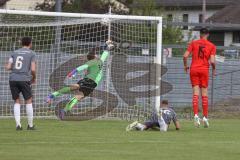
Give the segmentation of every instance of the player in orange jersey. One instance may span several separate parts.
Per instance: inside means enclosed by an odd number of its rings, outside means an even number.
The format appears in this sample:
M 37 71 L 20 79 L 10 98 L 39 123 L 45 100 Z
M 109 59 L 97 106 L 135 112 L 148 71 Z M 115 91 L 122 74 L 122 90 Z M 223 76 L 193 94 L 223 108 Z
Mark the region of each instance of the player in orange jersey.
M 188 73 L 189 68 L 187 64 L 187 60 L 190 55 L 192 55 L 192 62 L 190 68 L 190 79 L 192 84 L 193 92 L 193 96 L 192 101 L 194 116 L 194 123 L 196 127 L 200 127 L 200 119 L 198 115 L 198 104 L 200 92 L 201 92 L 202 98 L 203 119 L 204 127 L 207 128 L 209 127 L 208 116 L 208 88 L 209 72 L 209 68 L 210 64 L 211 64 L 212 68 L 212 74 L 215 75 L 216 73 L 216 65 L 215 60 L 216 50 L 216 46 L 207 40 L 207 39 L 209 35 L 209 30 L 203 27 L 200 31 L 200 39 L 191 42 L 183 56 L 184 68 L 185 72 Z

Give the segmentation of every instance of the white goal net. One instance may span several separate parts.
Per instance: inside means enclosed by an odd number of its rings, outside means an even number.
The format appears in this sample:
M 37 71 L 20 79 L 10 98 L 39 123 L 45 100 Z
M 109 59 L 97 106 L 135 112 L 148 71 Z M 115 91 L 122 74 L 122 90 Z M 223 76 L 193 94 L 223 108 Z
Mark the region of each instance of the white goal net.
M 94 48 L 100 53 L 101 48 L 108 39 L 112 40 L 116 47 L 110 52 L 110 56 L 104 64 L 104 77 L 100 84 L 90 96 L 86 98 L 73 108 L 72 113 L 66 116 L 65 119 L 89 119 L 105 117 L 126 119 L 145 118 L 151 113 L 154 107 L 159 105 L 160 96 L 159 91 L 160 78 L 158 78 L 161 71 L 157 67 L 156 63 L 160 64 L 161 60 L 161 50 L 162 24 L 161 17 L 126 16 L 114 15 L 103 15 L 60 13 L 22 11 L 0 10 L 0 59 L 1 64 L 0 69 L 0 117 L 12 116 L 13 102 L 8 84 L 9 72 L 4 69 L 4 65 L 13 51 L 21 47 L 20 39 L 26 35 L 33 39 L 33 46 L 32 50 L 36 52 L 37 70 L 37 84 L 33 86 L 33 96 L 34 112 L 35 116 L 44 117 L 52 117 L 58 116 L 60 110 L 75 93 L 66 94 L 54 100 L 52 106 L 48 106 L 45 102 L 46 97 L 52 92 L 64 86 L 77 82 L 82 78 L 84 73 L 70 79 L 66 77 L 67 73 L 86 62 L 86 54 Z M 21 106 L 22 115 L 25 115 L 25 107 Z

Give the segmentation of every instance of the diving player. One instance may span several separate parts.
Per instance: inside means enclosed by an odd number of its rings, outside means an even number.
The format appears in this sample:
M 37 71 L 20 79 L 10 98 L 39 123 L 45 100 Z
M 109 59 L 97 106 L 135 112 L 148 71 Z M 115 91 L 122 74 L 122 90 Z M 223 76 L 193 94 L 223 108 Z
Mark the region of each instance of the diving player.
M 70 77 L 74 76 L 76 74 L 85 70 L 87 70 L 87 73 L 84 78 L 79 81 L 78 82 L 78 83 L 67 86 L 59 90 L 54 92 L 48 96 L 47 101 L 49 103 L 51 103 L 52 99 L 65 93 L 68 93 L 72 91 L 79 90 L 80 92 L 73 97 L 66 105 L 64 109 L 65 113 L 71 110 L 80 100 L 88 96 L 98 85 L 102 79 L 103 76 L 102 69 L 104 61 L 108 58 L 109 54 L 109 50 L 113 48 L 113 43 L 110 41 L 106 41 L 106 46 L 108 50 L 104 50 L 102 53 L 100 58 L 97 57 L 95 50 L 91 51 L 87 56 L 88 61 L 84 64 L 76 68 L 70 72 L 67 76 Z

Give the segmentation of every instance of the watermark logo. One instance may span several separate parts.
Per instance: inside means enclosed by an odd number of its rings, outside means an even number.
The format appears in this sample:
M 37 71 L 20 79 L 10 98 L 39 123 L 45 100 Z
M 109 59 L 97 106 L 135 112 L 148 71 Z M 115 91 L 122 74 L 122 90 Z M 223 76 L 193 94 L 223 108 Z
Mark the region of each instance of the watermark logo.
M 64 117 L 65 120 L 77 119 L 78 120 L 87 120 L 96 118 L 104 115 L 114 110 L 118 105 L 118 97 L 120 97 L 127 105 L 132 106 L 136 105 L 136 98 L 146 98 L 153 97 L 166 94 L 172 90 L 172 85 L 169 83 L 164 81 L 160 81 L 161 76 L 167 72 L 167 67 L 149 61 L 147 62 L 134 62 L 134 58 L 137 56 L 128 56 L 124 54 L 116 54 L 111 57 L 112 59 L 110 67 L 110 79 L 113 87 L 116 92 L 117 93 L 113 93 L 100 90 L 96 88 L 90 96 L 90 97 L 98 99 L 102 101 L 100 105 L 84 112 L 80 112 L 76 114 L 70 114 Z M 64 83 L 66 76 L 72 69 L 84 64 L 86 61 L 86 56 L 77 56 L 67 61 L 54 70 L 50 77 L 49 83 L 51 88 L 54 90 L 57 90 L 67 85 Z M 68 100 L 60 101 L 56 106 L 56 115 L 59 115 L 59 110 L 65 106 Z M 156 92 L 159 88 L 158 83 L 161 87 L 161 92 Z M 136 57 L 139 58 L 145 58 L 143 57 Z M 129 59 L 133 59 L 130 62 Z M 73 92 L 76 94 L 78 92 Z

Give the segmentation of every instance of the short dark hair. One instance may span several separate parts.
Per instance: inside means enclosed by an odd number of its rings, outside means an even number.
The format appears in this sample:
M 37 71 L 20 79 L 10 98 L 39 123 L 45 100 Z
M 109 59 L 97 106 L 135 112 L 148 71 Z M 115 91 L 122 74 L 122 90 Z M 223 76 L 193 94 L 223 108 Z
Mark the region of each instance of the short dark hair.
M 32 42 L 32 41 L 31 37 L 23 37 L 21 41 L 22 42 L 22 46 L 29 46 Z
M 162 100 L 162 104 L 168 105 L 168 100 Z
M 96 55 L 96 48 L 94 48 L 88 53 L 87 58 L 89 60 L 95 59 Z
M 209 30 L 206 28 L 201 28 L 200 30 L 200 34 L 203 35 L 209 34 Z

